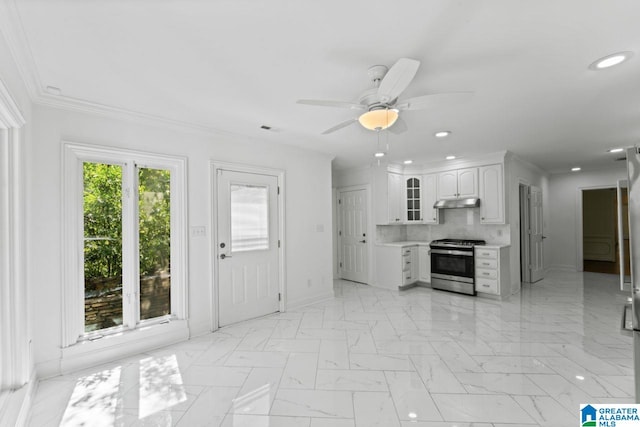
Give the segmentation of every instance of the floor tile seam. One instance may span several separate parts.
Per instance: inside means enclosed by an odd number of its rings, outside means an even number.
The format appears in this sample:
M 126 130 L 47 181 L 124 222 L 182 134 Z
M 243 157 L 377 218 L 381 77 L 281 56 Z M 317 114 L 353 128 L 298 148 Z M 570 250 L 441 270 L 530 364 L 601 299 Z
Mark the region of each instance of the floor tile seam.
M 414 371 L 420 380 L 425 390 L 431 399 L 438 412 L 438 414 L 443 421 L 445 419 L 442 413 L 442 411 L 433 397 L 433 393 L 431 393 L 428 386 L 425 382 L 413 358 L 409 356 L 409 359 L 414 369 Z M 444 362 L 440 355 L 437 355 L 443 363 Z M 386 379 L 386 374 L 385 377 Z

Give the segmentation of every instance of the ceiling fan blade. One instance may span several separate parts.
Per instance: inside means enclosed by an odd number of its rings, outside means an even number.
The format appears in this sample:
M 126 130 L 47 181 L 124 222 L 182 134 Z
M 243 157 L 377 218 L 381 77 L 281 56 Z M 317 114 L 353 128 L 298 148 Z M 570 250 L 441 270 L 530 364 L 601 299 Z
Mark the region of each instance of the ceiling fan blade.
M 457 104 L 468 101 L 473 97 L 474 93 L 472 92 L 450 92 L 448 93 L 441 93 L 425 95 L 411 98 L 399 101 L 394 107 L 400 110 L 418 110 L 430 108 L 439 108 Z
M 407 87 L 413 79 L 420 65 L 420 61 L 408 58 L 401 58 L 391 67 L 382 80 L 378 89 L 378 94 L 381 98 L 381 102 L 388 102 L 397 98 Z
M 394 134 L 400 134 L 405 132 L 409 129 L 406 123 L 400 115 L 393 125 L 386 129 L 390 132 Z
M 346 121 L 342 122 L 337 125 L 322 132 L 323 135 L 331 133 L 348 126 L 358 121 L 358 118 L 354 118 Z
M 297 100 L 298 105 L 299 104 L 309 105 L 331 107 L 346 108 L 356 110 L 362 110 L 366 108 L 365 105 L 348 102 L 327 100 L 300 99 L 301 100 Z

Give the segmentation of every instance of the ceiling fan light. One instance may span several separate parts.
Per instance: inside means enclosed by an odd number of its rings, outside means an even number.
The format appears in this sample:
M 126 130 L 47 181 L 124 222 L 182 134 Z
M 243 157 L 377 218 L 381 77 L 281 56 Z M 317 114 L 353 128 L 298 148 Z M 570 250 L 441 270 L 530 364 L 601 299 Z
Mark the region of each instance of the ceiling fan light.
M 397 110 L 391 109 L 378 109 L 369 111 L 361 115 L 358 120 L 363 127 L 370 130 L 383 130 L 393 125 L 398 118 L 398 114 Z

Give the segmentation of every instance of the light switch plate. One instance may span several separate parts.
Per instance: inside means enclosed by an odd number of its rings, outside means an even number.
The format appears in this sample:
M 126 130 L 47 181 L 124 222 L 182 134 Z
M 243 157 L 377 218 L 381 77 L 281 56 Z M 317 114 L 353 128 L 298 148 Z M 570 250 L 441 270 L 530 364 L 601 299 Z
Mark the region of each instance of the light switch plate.
M 205 237 L 206 235 L 206 228 L 203 226 L 192 226 L 191 229 L 191 236 L 194 237 Z

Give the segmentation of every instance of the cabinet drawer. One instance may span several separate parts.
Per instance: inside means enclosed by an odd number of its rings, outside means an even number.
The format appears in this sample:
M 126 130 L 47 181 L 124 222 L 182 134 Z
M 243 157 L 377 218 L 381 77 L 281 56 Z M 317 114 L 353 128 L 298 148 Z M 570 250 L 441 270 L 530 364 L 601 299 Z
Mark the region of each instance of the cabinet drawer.
M 482 292 L 486 293 L 499 294 L 498 285 L 497 280 L 490 279 L 478 278 L 475 285 L 477 292 Z
M 479 258 L 475 263 L 476 268 L 489 269 L 497 269 L 497 260 L 493 259 L 485 258 Z
M 493 249 L 480 249 L 476 248 L 475 253 L 475 257 L 477 258 L 498 259 L 498 251 Z
M 497 270 L 494 269 L 490 269 L 476 268 L 476 278 L 497 279 L 498 277 Z
M 403 274 L 403 285 L 405 285 L 409 284 L 413 282 L 413 278 L 410 271 L 404 271 Z

